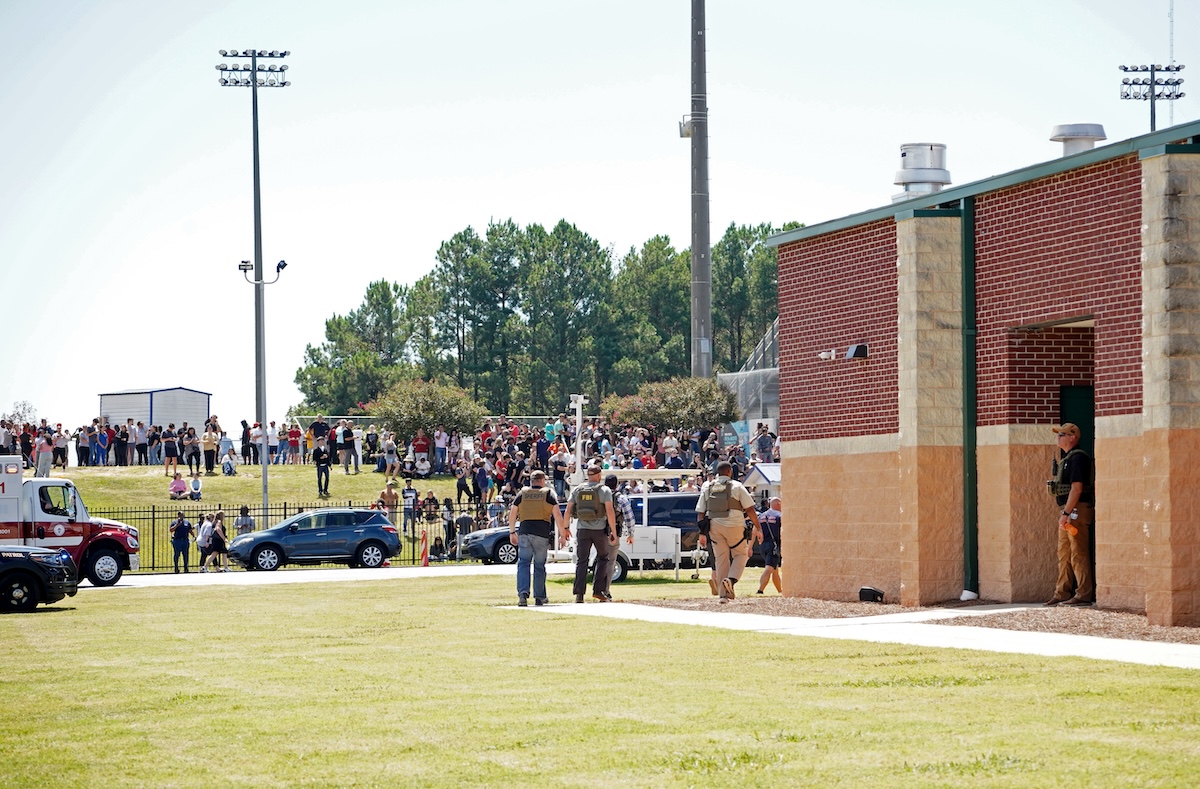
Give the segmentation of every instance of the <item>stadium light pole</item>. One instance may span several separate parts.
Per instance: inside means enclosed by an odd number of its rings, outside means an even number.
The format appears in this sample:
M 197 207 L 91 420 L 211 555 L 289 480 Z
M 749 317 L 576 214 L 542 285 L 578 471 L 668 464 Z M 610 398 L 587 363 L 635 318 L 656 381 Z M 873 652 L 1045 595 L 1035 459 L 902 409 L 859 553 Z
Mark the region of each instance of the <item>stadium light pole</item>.
M 269 283 L 263 278 L 262 251 L 260 174 L 257 89 L 262 88 L 288 87 L 291 83 L 286 79 L 287 65 L 259 65 L 260 58 L 273 61 L 287 57 L 291 51 L 248 50 L 219 50 L 220 56 L 244 61 L 249 58 L 249 63 L 217 64 L 216 69 L 220 72 L 219 85 L 229 87 L 250 87 L 252 100 L 253 212 L 254 216 L 254 262 L 244 261 L 238 266 L 247 280 L 255 286 L 256 404 L 256 413 L 263 439 L 260 449 L 262 468 L 262 503 L 264 520 L 268 512 L 268 471 L 269 457 L 267 441 L 265 354 L 265 285 L 276 281 L 286 264 L 283 260 L 276 266 L 276 278 Z M 253 279 L 249 276 L 252 264 Z
M 1184 69 L 1183 65 L 1124 65 L 1118 66 L 1122 72 L 1148 73 L 1149 77 L 1126 77 L 1121 80 L 1120 99 L 1133 100 L 1148 100 L 1150 104 L 1150 132 L 1156 131 L 1156 100 L 1172 101 L 1182 98 L 1186 95 L 1180 88 L 1184 80 L 1175 75 Z M 1159 77 L 1161 73 L 1169 74 L 1168 78 Z

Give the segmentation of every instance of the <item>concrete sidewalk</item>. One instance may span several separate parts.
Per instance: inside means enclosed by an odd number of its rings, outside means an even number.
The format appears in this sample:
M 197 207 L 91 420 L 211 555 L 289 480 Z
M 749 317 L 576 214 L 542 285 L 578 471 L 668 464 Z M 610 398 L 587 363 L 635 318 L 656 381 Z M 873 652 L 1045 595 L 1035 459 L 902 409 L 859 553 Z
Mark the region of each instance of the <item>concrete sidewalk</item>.
M 686 610 L 628 603 L 593 604 L 570 604 L 530 607 L 528 611 L 634 620 L 666 624 L 712 627 L 753 632 L 835 639 L 1063 657 L 1074 657 L 1200 670 L 1200 646 L 1116 639 L 1054 633 L 1017 631 L 986 627 L 960 626 L 950 627 L 927 623 L 935 620 L 1009 612 L 1042 607 L 1034 605 L 989 605 L 960 609 L 927 610 L 859 618 L 821 619 Z
M 1200 670 L 1200 646 L 1126 640 L 1064 634 L 1005 630 L 997 628 L 927 624 L 936 620 L 1042 608 L 1037 605 L 987 605 L 964 608 L 925 610 L 856 618 L 812 619 L 758 614 L 686 610 L 630 603 L 558 604 L 524 609 L 530 611 L 636 620 L 664 624 L 713 627 L 763 633 L 1037 655 L 1086 658 Z M 167 574 L 125 574 L 118 585 L 99 589 L 85 583 L 80 588 L 80 594 L 132 588 L 207 586 L 247 586 L 333 582 L 337 583 L 462 576 L 515 576 L 514 565 L 434 564 L 429 567 L 400 566 L 375 569 L 294 568 L 270 572 L 250 572 Z M 573 563 L 548 563 L 547 575 L 571 575 L 574 571 Z

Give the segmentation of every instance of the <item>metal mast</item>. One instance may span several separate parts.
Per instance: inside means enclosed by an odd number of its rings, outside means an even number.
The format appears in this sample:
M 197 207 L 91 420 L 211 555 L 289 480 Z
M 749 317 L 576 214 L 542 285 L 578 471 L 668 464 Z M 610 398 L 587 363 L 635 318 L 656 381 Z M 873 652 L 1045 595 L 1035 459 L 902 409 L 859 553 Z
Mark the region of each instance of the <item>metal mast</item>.
M 681 128 L 681 134 L 691 138 L 691 199 L 692 221 L 691 256 L 691 332 L 692 336 L 691 373 L 693 377 L 708 378 L 712 376 L 712 303 L 709 212 L 707 108 L 706 95 L 705 0 L 692 0 L 691 35 L 691 114 Z

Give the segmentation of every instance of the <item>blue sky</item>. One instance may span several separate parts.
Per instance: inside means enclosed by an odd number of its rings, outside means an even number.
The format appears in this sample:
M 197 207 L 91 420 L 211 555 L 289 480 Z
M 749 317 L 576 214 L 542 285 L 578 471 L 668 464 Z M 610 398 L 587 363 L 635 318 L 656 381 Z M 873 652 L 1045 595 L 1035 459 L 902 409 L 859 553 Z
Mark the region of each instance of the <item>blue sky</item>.
M 620 256 L 657 233 L 668 234 L 679 249 L 689 245 L 689 144 L 678 137 L 677 122 L 690 109 L 688 0 L 381 2 L 22 2 L 0 0 L 0 264 L 5 276 L 7 341 L 0 343 L 0 411 L 28 399 L 43 417 L 74 424 L 94 416 L 100 391 L 181 386 L 213 392 L 213 408 L 228 423 L 254 416 L 253 291 L 235 267 L 253 254 L 249 91 L 218 86 L 219 49 L 288 49 L 292 87 L 260 92 L 264 260 L 290 262 L 280 283 L 267 288 L 268 406 L 274 420 L 301 399 L 292 382 L 306 343 L 320 343 L 326 317 L 356 308 L 368 283 L 381 277 L 409 283 L 431 270 L 438 244 L 469 225 L 482 231 L 491 219 L 550 225 L 565 217 Z M 1167 0 L 1134 3 L 1013 0 L 1005 3 L 850 0 L 839 3 L 708 0 L 712 239 L 731 222 L 818 222 L 888 203 L 902 142 L 942 142 L 956 185 L 1057 157 L 1060 146 L 1047 140 L 1055 123 L 1102 123 L 1111 142 L 1149 131 L 1147 105 L 1118 100 L 1119 63 L 1168 62 Z M 1176 2 L 1175 57 L 1198 73 L 1196 4 Z M 1175 123 L 1197 119 L 1200 77 L 1187 70 L 1188 97 L 1175 104 Z

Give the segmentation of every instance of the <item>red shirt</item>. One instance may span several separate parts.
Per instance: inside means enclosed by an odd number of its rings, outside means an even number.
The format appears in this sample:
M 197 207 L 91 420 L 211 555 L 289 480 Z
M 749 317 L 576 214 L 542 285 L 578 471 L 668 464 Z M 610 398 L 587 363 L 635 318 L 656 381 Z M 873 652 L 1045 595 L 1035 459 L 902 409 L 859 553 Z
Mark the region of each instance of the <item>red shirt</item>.
M 428 437 L 422 436 L 413 438 L 412 445 L 413 452 L 418 454 L 423 453 L 427 455 L 429 451 L 430 443 Z

